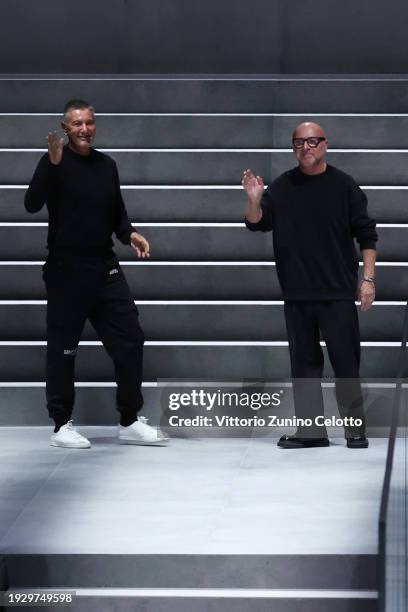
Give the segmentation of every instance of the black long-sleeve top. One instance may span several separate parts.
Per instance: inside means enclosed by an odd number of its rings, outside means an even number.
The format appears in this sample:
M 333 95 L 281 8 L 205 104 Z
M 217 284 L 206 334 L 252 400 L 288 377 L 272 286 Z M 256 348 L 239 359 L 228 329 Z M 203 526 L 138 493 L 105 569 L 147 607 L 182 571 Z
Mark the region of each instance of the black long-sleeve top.
M 51 254 L 62 254 L 66 256 L 87 257 L 113 257 L 112 232 L 124 244 L 130 244 L 130 235 L 134 230 L 128 218 L 121 194 L 117 167 L 113 159 L 93 148 L 88 156 L 79 155 L 65 145 L 61 162 L 58 166 L 52 164 L 47 153 L 41 158 L 25 195 L 25 208 L 32 213 L 38 212 L 46 203 L 49 213 L 48 248 Z
M 328 164 L 325 172 L 318 175 L 306 175 L 297 167 L 281 175 L 266 190 L 262 199 L 262 219 L 256 224 L 245 221 L 251 231 L 272 231 L 277 273 L 285 300 L 355 300 L 358 278 L 358 260 L 354 240 L 358 241 L 361 250 L 376 248 L 377 234 L 374 220 L 367 215 L 367 198 L 352 177 Z

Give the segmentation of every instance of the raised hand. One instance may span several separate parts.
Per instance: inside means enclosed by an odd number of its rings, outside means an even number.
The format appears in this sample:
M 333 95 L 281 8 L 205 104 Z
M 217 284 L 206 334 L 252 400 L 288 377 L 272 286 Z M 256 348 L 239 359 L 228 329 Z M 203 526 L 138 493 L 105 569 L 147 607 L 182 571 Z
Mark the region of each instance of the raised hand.
M 62 159 L 63 151 L 64 140 L 58 136 L 56 132 L 50 132 L 47 137 L 49 158 L 52 164 L 59 165 Z
M 130 243 L 132 247 L 136 252 L 139 258 L 150 258 L 150 247 L 148 241 L 140 234 L 136 232 L 132 232 L 130 238 L 131 242 Z
M 246 192 L 251 203 L 255 204 L 259 204 L 261 200 L 262 196 L 264 192 L 264 184 L 263 179 L 259 176 L 255 176 L 251 170 L 248 169 L 244 171 L 243 176 L 241 183 Z

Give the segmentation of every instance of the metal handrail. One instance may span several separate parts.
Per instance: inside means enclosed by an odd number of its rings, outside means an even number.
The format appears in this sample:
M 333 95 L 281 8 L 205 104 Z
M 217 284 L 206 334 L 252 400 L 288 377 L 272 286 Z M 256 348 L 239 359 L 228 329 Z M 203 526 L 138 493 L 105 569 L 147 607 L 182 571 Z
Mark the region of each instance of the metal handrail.
M 401 345 L 399 353 L 396 381 L 396 386 L 392 408 L 391 422 L 388 445 L 384 478 L 383 482 L 379 518 L 379 546 L 378 569 L 378 579 L 379 593 L 378 608 L 379 612 L 386 612 L 386 530 L 391 478 L 393 465 L 395 444 L 399 419 L 402 396 L 402 384 L 407 350 L 408 334 L 408 301 L 405 307 L 405 312 L 402 333 Z

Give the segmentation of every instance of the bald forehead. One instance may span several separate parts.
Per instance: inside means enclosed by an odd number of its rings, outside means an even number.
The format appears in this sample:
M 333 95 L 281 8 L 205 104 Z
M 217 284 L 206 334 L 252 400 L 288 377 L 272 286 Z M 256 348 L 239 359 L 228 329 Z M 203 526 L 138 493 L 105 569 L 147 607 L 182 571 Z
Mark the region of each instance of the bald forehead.
M 293 133 L 293 137 L 306 138 L 314 136 L 319 137 L 326 137 L 325 133 L 323 129 L 319 124 L 311 122 L 305 122 L 298 125 L 295 129 Z

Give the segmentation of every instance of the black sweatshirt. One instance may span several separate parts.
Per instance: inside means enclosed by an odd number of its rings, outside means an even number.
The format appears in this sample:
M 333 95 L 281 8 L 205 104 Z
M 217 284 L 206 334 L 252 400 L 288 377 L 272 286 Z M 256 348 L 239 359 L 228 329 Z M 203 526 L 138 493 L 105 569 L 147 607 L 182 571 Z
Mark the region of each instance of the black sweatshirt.
M 49 214 L 48 247 L 51 255 L 56 254 L 79 257 L 113 257 L 112 232 L 124 244 L 130 244 L 130 235 L 134 230 L 128 218 L 121 194 L 116 162 L 108 156 L 92 148 L 89 156 L 82 156 L 72 151 L 69 147 L 65 145 L 61 164 L 52 165 L 47 152 L 40 160 L 25 196 L 25 208 L 32 213 L 39 211 L 46 202 Z
M 273 241 L 277 272 L 285 300 L 356 300 L 358 276 L 358 259 L 354 242 L 356 237 L 361 249 L 375 249 L 377 238 L 374 221 L 367 216 L 367 198 L 351 176 L 328 164 L 326 171 L 318 175 L 306 175 L 297 167 L 284 173 L 273 182 L 264 193 L 261 206 L 263 215 L 260 221 L 254 224 L 246 220 L 247 227 L 253 231 L 273 231 Z

